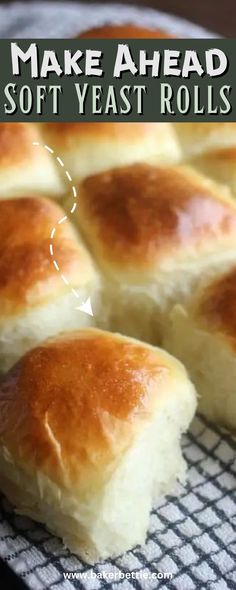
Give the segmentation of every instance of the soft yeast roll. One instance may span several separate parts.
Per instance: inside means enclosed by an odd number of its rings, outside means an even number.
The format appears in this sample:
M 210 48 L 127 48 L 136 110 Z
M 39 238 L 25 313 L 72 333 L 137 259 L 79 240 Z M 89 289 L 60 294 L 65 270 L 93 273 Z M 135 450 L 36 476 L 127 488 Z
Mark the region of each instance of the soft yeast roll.
M 103 272 L 105 282 L 104 295 L 104 313 L 98 317 L 98 321 L 104 321 L 101 325 L 155 343 L 158 334 L 162 333 L 166 310 L 174 303 L 185 300 L 195 287 L 200 277 L 214 273 L 236 262 L 236 205 L 226 194 L 210 181 L 190 169 L 182 167 L 156 167 L 145 164 L 139 164 L 118 169 L 88 178 L 80 186 L 80 203 L 77 215 L 77 220 L 96 260 Z
M 219 278 L 212 281 L 206 285 L 202 285 L 185 310 L 181 305 L 176 305 L 171 312 L 169 332 L 165 343 L 168 349 L 185 363 L 196 386 L 199 394 L 199 410 L 207 416 L 210 420 L 217 421 L 228 427 L 236 429 L 236 266 Z
M 177 478 L 184 477 L 185 467 L 180 448 L 180 434 L 187 428 L 195 410 L 195 392 L 183 366 L 164 351 L 118 335 L 91 329 L 65 334 L 59 338 L 45 343 L 26 354 L 1 382 L 0 389 L 0 488 L 20 512 L 46 524 L 50 530 L 62 537 L 65 545 L 89 563 L 117 555 L 145 541 L 152 499 L 171 490 Z
M 124 25 L 108 25 L 97 27 L 87 30 L 79 35 L 79 38 L 88 38 L 117 39 L 142 38 L 146 39 L 151 38 L 171 38 L 172 36 L 168 34 L 165 30 L 161 29 L 153 29 L 142 27 L 137 26 L 130 24 Z
M 67 221 L 58 226 L 57 222 L 66 214 L 60 207 L 51 201 L 43 198 L 33 198 L 29 197 L 0 201 L 0 235 L 1 245 L 0 268 L 0 371 L 5 370 L 28 349 L 45 338 L 62 330 L 87 325 L 91 320 L 90 316 L 75 309 L 91 295 L 95 295 L 98 280 L 89 255 L 78 241 L 71 225 Z M 75 297 L 71 291 L 73 287 L 78 291 L 79 299 Z M 56 227 L 54 238 L 49 240 L 53 227 Z M 53 256 L 51 256 L 49 249 L 51 240 L 53 245 Z M 54 267 L 53 260 L 58 264 L 59 271 Z M 63 282 L 62 273 L 68 282 L 68 285 Z
M 236 197 L 236 137 L 235 140 L 235 146 L 231 147 L 214 149 L 205 153 L 196 156 L 191 159 L 190 163 L 201 172 L 215 180 L 228 186 L 231 191 L 233 196 Z
M 53 123 L 45 125 L 45 137 L 48 143 L 55 149 L 65 162 L 73 179 L 79 180 L 92 174 L 109 169 L 115 166 L 120 166 L 140 161 L 147 161 L 162 162 L 168 160 L 168 162 L 175 162 L 179 160 L 181 155 L 179 144 L 173 126 L 168 123 L 88 123 Z M 83 38 L 152 38 L 169 37 L 164 31 L 129 25 L 108 25 L 87 30 L 78 37 Z
M 180 157 L 180 148 L 172 125 L 168 123 L 88 123 L 49 123 L 44 125 L 44 134 L 45 140 L 56 152 L 62 159 L 74 180 L 80 180 L 95 173 L 110 169 L 115 166 L 121 166 L 135 162 L 143 161 L 152 162 L 176 162 Z
M 39 126 L 29 123 L 0 123 L 0 198 L 4 198 L 21 195 L 26 195 L 32 192 L 37 193 L 45 193 L 57 197 L 62 195 L 62 184 L 51 154 L 45 150 L 43 141 L 39 133 Z M 33 142 L 39 142 L 41 147 L 33 145 Z
M 179 123 L 174 125 L 176 131 L 184 154 L 188 158 L 195 155 L 236 146 L 236 123 L 229 122 L 225 123 L 220 122 L 221 123 Z

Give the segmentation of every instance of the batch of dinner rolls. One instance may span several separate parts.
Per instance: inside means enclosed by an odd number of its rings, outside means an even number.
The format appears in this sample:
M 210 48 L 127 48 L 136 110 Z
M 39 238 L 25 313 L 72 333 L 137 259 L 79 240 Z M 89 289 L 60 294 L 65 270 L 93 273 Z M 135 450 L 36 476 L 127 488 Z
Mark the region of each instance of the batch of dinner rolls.
M 0 372 L 0 487 L 19 512 L 41 522 L 62 538 L 65 545 L 87 562 L 92 563 L 114 556 L 145 542 L 152 502 L 174 490 L 176 480 L 185 481 L 186 469 L 180 446 L 181 435 L 189 426 L 197 407 L 209 419 L 232 429 L 236 428 L 236 171 L 236 124 L 104 123 L 48 124 L 0 123 Z M 149 36 L 165 36 L 165 33 L 129 27 L 97 29 L 83 36 Z M 84 304 L 90 302 L 90 313 L 86 313 Z M 77 207 L 70 208 L 74 197 Z

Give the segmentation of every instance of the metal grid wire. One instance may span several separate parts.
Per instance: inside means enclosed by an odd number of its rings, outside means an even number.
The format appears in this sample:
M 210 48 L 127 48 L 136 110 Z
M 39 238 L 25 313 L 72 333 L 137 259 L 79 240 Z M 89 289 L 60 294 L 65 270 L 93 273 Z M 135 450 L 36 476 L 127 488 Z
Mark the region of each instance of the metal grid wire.
M 76 588 L 84 590 L 155 590 L 160 587 L 164 590 L 230 590 L 236 587 L 236 441 L 230 434 L 216 426 L 209 425 L 205 418 L 197 417 L 183 442 L 183 452 L 188 465 L 188 479 L 187 484 L 178 486 L 179 497 L 167 497 L 152 510 L 146 545 L 129 552 L 119 558 L 92 567 L 83 563 L 64 549 L 60 541 L 48 533 L 46 529 L 26 518 L 16 515 L 4 498 L 1 499 L 0 542 L 0 554 L 33 590 L 42 590 L 50 588 L 61 590 L 72 590 Z M 173 574 L 172 580 L 143 579 L 117 579 L 113 582 L 89 578 L 92 570 L 97 573 L 108 572 L 118 573 L 123 572 L 168 572 Z M 73 581 L 64 579 L 64 572 L 82 572 L 87 574 L 87 578 Z

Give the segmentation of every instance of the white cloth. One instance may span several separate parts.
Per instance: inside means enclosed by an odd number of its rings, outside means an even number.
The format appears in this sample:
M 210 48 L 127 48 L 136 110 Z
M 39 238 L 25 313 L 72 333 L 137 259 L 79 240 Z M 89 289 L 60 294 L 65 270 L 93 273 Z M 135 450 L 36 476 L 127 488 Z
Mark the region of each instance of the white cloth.
M 184 20 L 150 9 L 142 9 L 134 7 L 121 5 L 97 4 L 85 4 L 65 2 L 65 4 L 45 2 L 44 3 L 36 2 L 32 4 L 19 2 L 0 7 L 0 38 L 52 38 L 69 37 L 84 29 L 110 22 L 122 23 L 129 22 L 140 24 L 147 26 L 165 28 L 172 33 L 180 36 L 193 37 L 215 37 L 216 35 Z
M 231 590 L 236 587 L 236 459 L 236 441 L 225 431 L 209 426 L 205 420 L 196 417 L 190 431 L 183 442 L 183 452 L 188 465 L 188 480 L 185 486 L 178 485 L 179 496 L 166 498 L 155 506 L 152 512 L 146 545 L 129 552 L 115 560 L 110 560 L 93 568 L 87 566 L 64 549 L 60 541 L 48 533 L 46 529 L 28 519 L 15 514 L 5 499 L 0 500 L 0 554 L 18 574 L 22 576 L 32 590 L 73 590 L 77 588 L 84 590 L 155 590 L 159 588 L 157 580 L 140 578 L 136 580 L 118 579 L 118 573 L 134 572 L 138 574 L 145 573 L 151 576 L 153 572 L 164 572 L 173 574 L 172 580 L 160 582 L 161 590 Z M 109 572 L 117 576 L 116 581 L 106 583 L 100 579 L 91 579 L 91 573 Z M 83 574 L 83 579 L 74 581 L 65 579 L 65 574 Z

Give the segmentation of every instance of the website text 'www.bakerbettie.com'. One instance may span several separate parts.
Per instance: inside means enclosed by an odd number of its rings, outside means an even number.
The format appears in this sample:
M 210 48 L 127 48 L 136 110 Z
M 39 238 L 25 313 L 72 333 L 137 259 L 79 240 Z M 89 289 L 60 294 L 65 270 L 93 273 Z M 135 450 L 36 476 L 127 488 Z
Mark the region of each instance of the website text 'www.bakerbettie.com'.
M 170 580 L 174 577 L 172 573 L 164 572 L 151 572 L 141 571 L 121 572 L 123 571 L 115 572 L 98 572 L 91 571 L 87 572 L 63 572 L 64 579 L 69 580 L 90 580 L 94 579 L 110 581 L 110 582 L 115 581 L 127 579 L 134 579 L 139 580 L 143 579 L 148 580 Z

